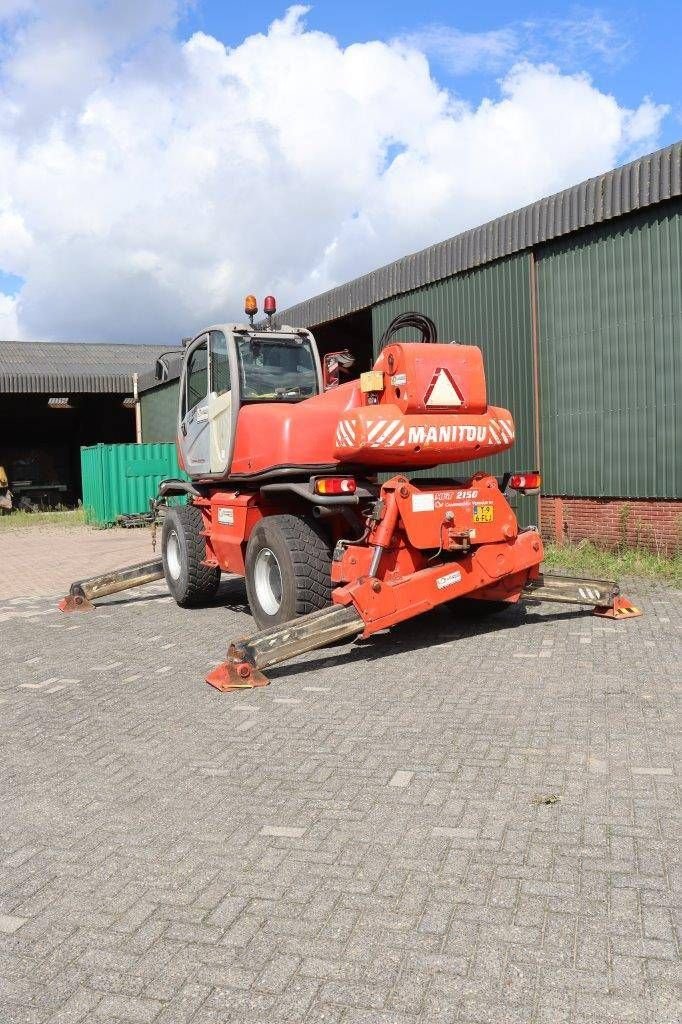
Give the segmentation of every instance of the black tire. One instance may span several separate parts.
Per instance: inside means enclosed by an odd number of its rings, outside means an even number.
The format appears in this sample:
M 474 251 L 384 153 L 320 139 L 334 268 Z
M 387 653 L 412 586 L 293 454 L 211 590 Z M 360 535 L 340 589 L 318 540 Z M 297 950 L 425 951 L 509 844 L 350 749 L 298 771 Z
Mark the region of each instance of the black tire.
M 284 514 L 266 517 L 257 524 L 248 541 L 245 561 L 247 594 L 251 612 L 259 628 L 273 626 L 325 607 L 331 603 L 331 544 L 315 520 L 293 515 Z M 277 565 L 273 570 L 275 580 L 279 579 L 279 603 L 276 607 L 276 594 L 270 604 L 264 599 L 269 584 L 263 584 L 263 575 L 272 564 L 273 555 Z
M 206 603 L 215 596 L 220 582 L 221 574 L 220 569 L 203 564 L 206 554 L 205 538 L 202 534 L 203 522 L 200 510 L 192 504 L 168 509 L 165 516 L 162 531 L 162 555 L 165 578 L 172 596 L 180 607 L 196 607 Z

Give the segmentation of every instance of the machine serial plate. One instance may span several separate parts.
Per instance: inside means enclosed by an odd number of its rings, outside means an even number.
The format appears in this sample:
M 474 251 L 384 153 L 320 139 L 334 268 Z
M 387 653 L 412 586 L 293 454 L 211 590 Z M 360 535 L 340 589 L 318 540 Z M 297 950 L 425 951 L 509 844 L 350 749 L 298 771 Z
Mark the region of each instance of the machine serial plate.
M 491 523 L 494 519 L 494 507 L 493 503 L 478 503 L 473 505 L 473 523 Z

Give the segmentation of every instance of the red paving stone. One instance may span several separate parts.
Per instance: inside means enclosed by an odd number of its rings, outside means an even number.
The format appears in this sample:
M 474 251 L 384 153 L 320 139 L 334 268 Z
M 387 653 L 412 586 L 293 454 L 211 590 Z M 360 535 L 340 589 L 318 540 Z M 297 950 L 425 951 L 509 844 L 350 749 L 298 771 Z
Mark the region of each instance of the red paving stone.
M 71 582 L 102 572 L 153 557 L 150 529 L 125 530 L 121 529 L 99 530 L 88 528 L 31 527 L 0 532 L 0 601 L 15 598 L 60 596 L 67 593 Z

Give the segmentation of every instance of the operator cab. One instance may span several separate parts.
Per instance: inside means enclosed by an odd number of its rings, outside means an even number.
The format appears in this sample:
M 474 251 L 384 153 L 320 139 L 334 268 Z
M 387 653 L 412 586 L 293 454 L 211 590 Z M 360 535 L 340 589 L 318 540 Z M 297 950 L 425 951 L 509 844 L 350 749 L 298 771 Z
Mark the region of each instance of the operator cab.
M 296 403 L 320 394 L 323 388 L 320 360 L 312 334 L 308 330 L 285 327 L 272 329 L 272 315 L 275 311 L 274 299 L 270 296 L 264 301 L 269 324 L 266 329 L 256 328 L 252 322 L 257 310 L 255 299 L 249 295 L 244 306 L 251 324 L 221 324 L 206 329 L 189 342 L 185 351 L 180 383 L 178 421 L 178 442 L 186 471 L 192 478 L 225 477 L 231 467 L 238 413 L 242 406 L 260 403 Z

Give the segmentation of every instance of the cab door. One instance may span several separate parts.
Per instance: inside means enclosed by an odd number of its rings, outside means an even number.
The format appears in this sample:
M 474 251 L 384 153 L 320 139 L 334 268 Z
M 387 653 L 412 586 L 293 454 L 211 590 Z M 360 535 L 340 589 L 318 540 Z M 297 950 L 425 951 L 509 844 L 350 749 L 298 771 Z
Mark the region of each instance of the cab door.
M 189 348 L 185 360 L 182 384 L 182 399 L 179 428 L 182 451 L 186 470 L 191 477 L 210 475 L 209 388 L 209 347 L 208 335 L 204 334 L 194 341 Z
M 222 476 L 227 474 L 231 462 L 236 418 L 238 411 L 238 395 L 236 367 L 234 360 L 234 347 L 232 336 L 219 329 L 211 329 L 209 333 L 210 375 L 208 406 L 209 428 L 209 454 L 211 475 Z

